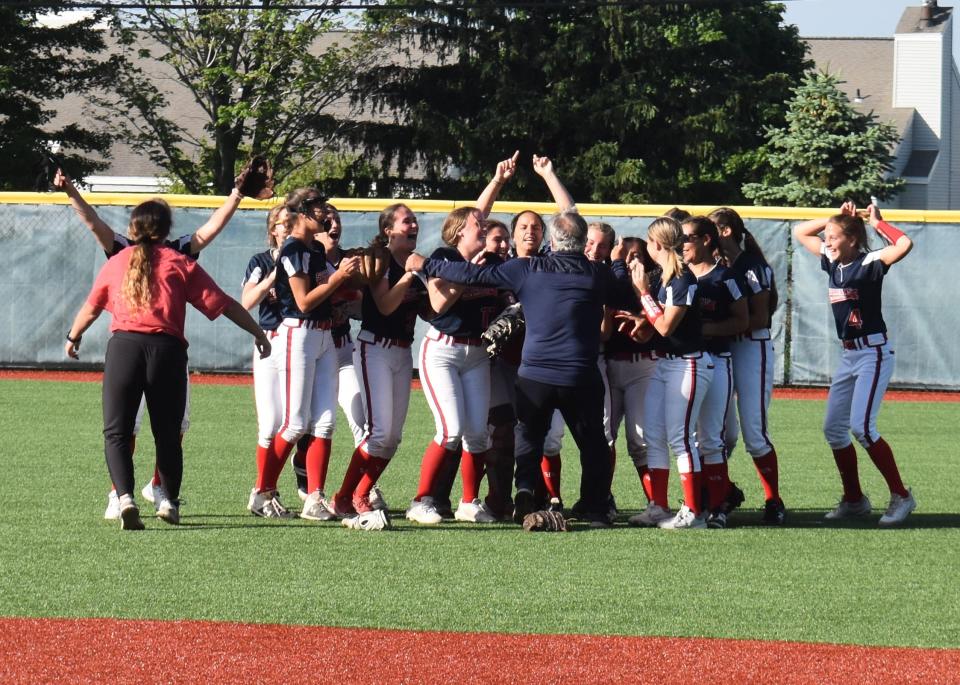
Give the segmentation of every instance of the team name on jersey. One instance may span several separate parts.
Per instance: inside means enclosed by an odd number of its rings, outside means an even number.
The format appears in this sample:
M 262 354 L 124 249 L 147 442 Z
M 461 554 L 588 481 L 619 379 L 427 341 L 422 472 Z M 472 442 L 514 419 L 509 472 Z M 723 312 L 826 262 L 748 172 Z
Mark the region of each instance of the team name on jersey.
M 829 288 L 828 293 L 830 303 L 834 304 L 846 301 L 855 301 L 859 300 L 859 293 L 857 288 Z

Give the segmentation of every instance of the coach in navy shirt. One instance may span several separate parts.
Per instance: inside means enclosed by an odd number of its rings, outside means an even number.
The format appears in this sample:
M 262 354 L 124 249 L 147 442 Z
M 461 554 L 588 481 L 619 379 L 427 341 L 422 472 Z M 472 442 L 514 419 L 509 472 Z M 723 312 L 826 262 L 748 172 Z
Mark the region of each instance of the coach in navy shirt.
M 580 503 L 587 518 L 596 526 L 609 526 L 608 504 L 610 475 L 609 451 L 603 429 L 603 384 L 597 365 L 603 305 L 621 303 L 629 287 L 615 278 L 607 265 L 589 261 L 584 254 L 587 224 L 577 212 L 567 210 L 552 216 L 550 230 L 552 251 L 548 255 L 508 261 L 502 264 L 483 266 L 468 263 L 427 259 L 415 254 L 407 261 L 406 270 L 414 270 L 455 283 L 492 286 L 513 291 L 522 304 L 527 325 L 517 383 L 517 411 L 516 476 L 515 519 L 518 523 L 533 508 L 533 486 L 541 476 L 539 464 L 544 441 L 554 409 L 559 408 L 581 451 L 582 474 Z

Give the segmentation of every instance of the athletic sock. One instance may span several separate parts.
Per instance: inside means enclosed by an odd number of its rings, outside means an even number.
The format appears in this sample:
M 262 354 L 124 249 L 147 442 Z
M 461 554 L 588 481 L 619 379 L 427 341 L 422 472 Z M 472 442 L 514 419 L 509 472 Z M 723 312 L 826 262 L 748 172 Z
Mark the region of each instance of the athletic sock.
M 561 469 L 561 456 L 559 453 L 555 455 L 543 455 L 541 461 L 541 468 L 546 494 L 551 498 L 556 498 L 560 499 Z
M 418 501 L 423 497 L 430 496 L 432 491 L 434 482 L 446 456 L 447 452 L 443 447 L 434 441 L 430 441 L 425 451 L 422 459 L 419 484 L 417 493 L 414 499 Z
M 670 470 L 666 469 L 650 468 L 648 471 L 653 503 L 665 509 L 669 509 L 668 498 L 668 487 Z
M 763 486 L 766 500 L 780 501 L 778 485 L 778 471 L 777 456 L 775 450 L 771 449 L 767 454 L 753 460 Z
M 366 463 L 371 457 L 362 448 L 358 446 L 353 453 L 339 490 L 335 493 L 335 497 L 340 499 L 352 497 L 360 482 L 365 472 Z
M 295 445 L 285 440 L 281 434 L 277 434 L 273 440 L 272 447 L 268 453 L 262 477 L 257 484 L 257 489 L 262 492 L 276 490 L 279 477 L 286 462 Z
M 832 450 L 842 483 L 843 489 L 843 501 L 850 502 L 859 502 L 863 496 L 858 474 L 857 456 L 855 448 L 852 443 L 846 447 Z
M 324 490 L 331 451 L 331 439 L 311 436 L 306 453 L 306 465 L 308 484 L 308 493 L 312 493 L 318 490 Z
M 725 461 L 718 464 L 703 464 L 703 477 L 706 482 L 706 486 L 708 494 L 708 508 L 712 511 L 721 507 L 724 502 L 729 491 L 729 480 L 727 476 L 727 465 Z
M 260 488 L 268 459 L 272 448 L 272 439 L 270 445 L 271 446 L 264 447 L 258 444 L 256 449 L 256 453 L 255 457 L 256 461 L 257 477 L 257 488 Z
M 680 473 L 680 479 L 682 488 L 684 495 L 684 504 L 696 515 L 701 514 L 700 491 L 702 477 L 700 472 L 690 472 L 688 473 Z
M 884 478 L 891 493 L 899 495 L 906 498 L 909 494 L 903 484 L 891 449 L 882 437 L 877 439 L 867 450 L 869 456 Z
M 371 490 L 376 483 L 383 472 L 392 460 L 369 455 L 363 466 L 363 474 L 355 491 L 354 496 L 360 498 L 365 498 L 369 497 Z
M 473 453 L 463 449 L 460 467 L 463 488 L 462 501 L 471 503 L 476 499 L 478 499 L 480 483 L 484 474 L 485 458 L 486 452 Z

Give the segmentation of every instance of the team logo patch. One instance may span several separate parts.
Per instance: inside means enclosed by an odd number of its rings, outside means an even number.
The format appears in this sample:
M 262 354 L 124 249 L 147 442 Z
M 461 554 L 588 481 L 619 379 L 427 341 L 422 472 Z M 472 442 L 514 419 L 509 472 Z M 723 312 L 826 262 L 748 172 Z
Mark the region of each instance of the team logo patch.
M 859 300 L 859 296 L 858 289 L 854 288 L 830 288 L 828 292 L 830 304 L 834 304 L 846 301 L 855 301 Z

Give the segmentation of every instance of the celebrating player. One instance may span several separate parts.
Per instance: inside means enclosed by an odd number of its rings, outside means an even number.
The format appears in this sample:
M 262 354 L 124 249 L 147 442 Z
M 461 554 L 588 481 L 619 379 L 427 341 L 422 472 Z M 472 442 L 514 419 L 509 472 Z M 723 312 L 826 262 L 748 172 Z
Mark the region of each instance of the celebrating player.
M 878 209 L 871 204 L 868 208 L 870 223 L 887 244 L 879 250 L 869 251 L 866 229 L 853 204 L 848 202 L 841 207 L 840 213 L 827 219 L 815 219 L 796 226 L 793 235 L 807 250 L 820 257 L 822 269 L 828 274 L 830 302 L 842 348 L 839 366 L 834 375 L 828 396 L 824 433 L 834 455 L 843 487 L 843 494 L 835 509 L 826 514 L 826 519 L 835 520 L 870 515 L 872 507 L 859 482 L 856 451 L 850 439 L 850 432 L 864 448 L 884 478 L 890 491 L 889 506 L 878 522 L 882 526 L 901 524 L 917 505 L 912 492 L 904 486 L 891 449 L 877 429 L 877 418 L 885 391 L 894 371 L 895 359 L 881 311 L 881 294 L 883 279 L 890 267 L 905 257 L 914 246 L 909 237 L 883 220 Z
M 224 315 L 255 337 L 258 350 L 263 357 L 270 355 L 271 343 L 240 303 L 227 296 L 196 263 L 165 244 L 172 224 L 170 208 L 164 201 L 157 199 L 142 203 L 132 210 L 128 235 L 134 245 L 123 249 L 101 269 L 90 293 L 67 334 L 66 354 L 77 359 L 82 335 L 105 309 L 112 313 L 111 333 L 105 357 L 103 388 L 105 455 L 111 479 L 117 491 L 122 529 L 139 530 L 144 528 L 134 497 L 134 477 L 131 440 L 141 396 L 146 399 L 156 446 L 156 463 L 161 479 L 162 498 L 157 504 L 157 516 L 170 524 L 179 524 L 179 495 L 183 465 L 180 429 L 186 398 L 186 344 L 183 329 L 187 301 L 211 319 Z
M 783 525 L 787 514 L 779 490 L 777 454 L 768 432 L 768 409 L 772 397 L 774 356 L 770 328 L 772 315 L 776 307 L 776 290 L 773 273 L 756 241 L 746 228 L 740 216 L 731 208 L 719 208 L 708 216 L 717 226 L 720 238 L 719 245 L 739 283 L 744 284 L 749 313 L 749 327 L 731 342 L 731 348 L 738 412 L 746 451 L 751 455 L 764 488 L 765 502 L 762 523 L 770 525 Z M 728 502 L 731 507 L 738 506 L 743 500 L 739 497 Z M 733 439 L 728 430 L 728 439 Z

